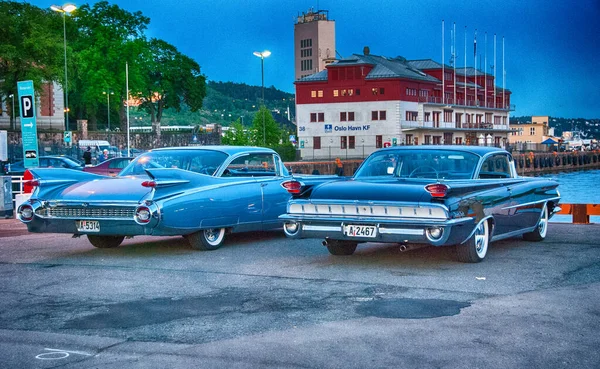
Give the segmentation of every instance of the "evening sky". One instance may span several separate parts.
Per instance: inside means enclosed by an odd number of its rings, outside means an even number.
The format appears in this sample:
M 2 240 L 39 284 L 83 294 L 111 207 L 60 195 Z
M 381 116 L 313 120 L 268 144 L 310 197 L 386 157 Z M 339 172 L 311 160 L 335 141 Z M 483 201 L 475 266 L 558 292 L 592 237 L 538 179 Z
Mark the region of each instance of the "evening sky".
M 253 85 L 261 85 L 260 60 L 253 55 L 254 51 L 270 50 L 273 54 L 264 61 L 265 84 L 294 94 L 294 63 L 293 32 L 296 17 L 310 8 L 328 10 L 330 18 L 336 21 L 336 51 L 344 57 L 363 53 L 363 46 L 369 46 L 371 54 L 391 57 L 402 56 L 408 59 L 433 59 L 440 62 L 442 58 L 442 20 L 445 20 L 445 62 L 450 63 L 451 30 L 455 21 L 457 32 L 457 66 L 464 67 L 465 43 L 465 25 L 467 37 L 467 65 L 474 66 L 473 39 L 477 28 L 478 65 L 484 61 L 486 31 L 488 73 L 493 74 L 493 36 L 497 35 L 496 83 L 502 87 L 502 37 L 505 37 L 505 55 L 506 87 L 512 91 L 516 110 L 512 115 L 547 115 L 572 118 L 600 118 L 600 78 L 596 69 L 600 62 L 600 38 L 599 34 L 600 0 L 481 0 L 477 1 L 405 0 L 180 0 L 113 0 L 109 2 L 132 12 L 139 10 L 152 20 L 146 35 L 162 39 L 176 46 L 180 51 L 196 60 L 209 80 L 238 82 Z M 33 0 L 32 4 L 42 7 L 64 3 L 51 0 Z M 77 5 L 85 3 L 69 0 Z

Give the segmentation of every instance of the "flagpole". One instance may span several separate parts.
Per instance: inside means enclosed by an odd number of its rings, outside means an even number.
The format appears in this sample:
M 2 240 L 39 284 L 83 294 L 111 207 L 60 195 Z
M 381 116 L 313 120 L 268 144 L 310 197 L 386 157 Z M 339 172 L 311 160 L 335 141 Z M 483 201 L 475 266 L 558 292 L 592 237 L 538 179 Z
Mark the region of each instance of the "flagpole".
M 477 29 L 475 29 L 474 38 L 474 56 L 475 76 L 474 83 L 475 81 L 474 90 L 474 98 L 475 106 L 478 106 L 477 84 L 477 54 L 476 50 L 477 44 L 476 46 Z
M 454 94 L 453 98 L 454 104 L 457 104 L 456 93 L 456 25 L 454 21 L 453 30 L 453 71 L 454 75 L 453 82 L 454 80 L 453 87 L 453 94 Z
M 441 100 L 444 105 L 445 101 L 445 59 L 444 61 L 445 55 L 445 51 L 444 47 L 445 39 L 445 27 L 444 20 L 442 20 L 442 85 L 441 94 L 442 100 Z
M 494 87 L 494 108 L 497 108 L 496 95 L 496 88 L 497 84 L 496 75 L 497 68 L 496 61 L 496 34 L 494 34 Z
M 467 79 L 467 71 L 466 73 L 467 65 L 467 27 L 465 26 L 464 42 L 465 46 L 464 51 L 465 55 L 464 66 L 464 81 L 465 85 L 464 90 L 465 88 L 464 101 L 464 105 L 467 106 Z
M 128 74 L 128 62 L 126 62 L 126 110 L 127 132 L 127 156 L 130 157 L 130 125 L 129 106 L 129 95 Z
M 487 100 L 487 32 L 485 32 L 485 39 L 484 58 L 484 77 L 485 75 L 484 84 L 484 103 L 486 108 L 488 107 Z M 488 123 L 490 122 L 485 122 Z

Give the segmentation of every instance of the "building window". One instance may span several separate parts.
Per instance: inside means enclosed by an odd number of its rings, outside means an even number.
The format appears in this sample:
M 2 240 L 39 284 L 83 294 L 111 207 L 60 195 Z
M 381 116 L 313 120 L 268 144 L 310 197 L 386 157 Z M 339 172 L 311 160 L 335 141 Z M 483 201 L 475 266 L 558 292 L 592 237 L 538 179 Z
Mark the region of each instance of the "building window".
M 386 120 L 386 111 L 379 111 L 379 120 Z
M 324 122 L 324 113 L 318 113 L 318 122 Z
M 433 136 L 433 144 L 436 145 L 440 145 L 441 143 L 441 136 Z
M 348 137 L 349 145 L 349 149 L 355 149 L 355 136 L 350 136 Z
M 313 148 L 316 149 L 321 149 L 321 137 L 313 137 Z
M 406 120 L 409 121 L 417 121 L 418 119 L 418 112 L 412 111 L 406 111 Z
M 378 111 L 372 111 L 371 115 L 372 114 L 371 120 L 378 120 Z
M 428 90 L 424 90 L 422 88 L 419 92 L 419 96 L 422 97 L 428 97 Z
M 335 89 L 337 90 L 333 90 L 333 95 L 334 97 L 338 97 L 339 95 L 339 90 Z
M 340 148 L 343 149 L 347 149 L 347 137 L 345 136 L 341 136 L 340 139 Z
M 452 118 L 453 112 L 452 110 L 444 110 L 444 122 L 452 122 Z
M 351 89 L 346 90 L 348 91 L 348 96 L 352 96 L 354 94 L 354 90 L 352 89 Z
M 417 89 L 411 88 L 406 88 L 406 95 L 409 96 L 417 96 Z
M 530 134 L 528 135 L 533 136 L 537 133 L 534 131 L 536 131 L 535 127 L 530 127 Z
M 340 112 L 340 121 L 347 121 L 347 113 L 345 112 Z
M 317 120 L 317 113 L 310 113 L 310 122 L 316 122 Z
M 382 135 L 376 135 L 376 148 L 382 148 L 383 144 Z
M 408 145 L 412 145 L 413 143 L 413 135 L 411 134 L 406 134 L 406 144 Z
M 316 98 L 317 96 L 317 91 L 311 91 L 311 96 L 312 98 Z
M 318 97 L 321 98 L 323 97 L 323 90 L 319 90 L 318 93 Z
M 462 145 L 462 137 L 456 137 L 455 140 L 455 144 L 458 145 Z
M 348 121 L 355 121 L 355 113 L 353 112 L 348 112 Z
M 493 121 L 493 117 L 492 119 L 493 114 L 491 113 L 486 113 L 485 116 L 485 123 L 492 123 Z
M 356 95 L 360 95 L 360 89 L 356 89 Z
M 424 135 L 424 144 L 427 145 L 431 144 L 431 135 Z
M 444 144 L 447 145 L 451 145 L 453 140 L 453 133 L 449 132 L 445 132 L 447 133 L 444 133 Z
M 385 92 L 385 89 L 383 87 L 381 88 L 380 88 L 379 92 L 382 96 Z
M 376 88 L 372 88 L 372 93 L 373 95 L 377 95 L 378 93 L 378 89 Z
M 424 115 L 424 120 L 427 122 L 431 121 L 430 120 L 431 115 L 430 112 L 425 112 Z

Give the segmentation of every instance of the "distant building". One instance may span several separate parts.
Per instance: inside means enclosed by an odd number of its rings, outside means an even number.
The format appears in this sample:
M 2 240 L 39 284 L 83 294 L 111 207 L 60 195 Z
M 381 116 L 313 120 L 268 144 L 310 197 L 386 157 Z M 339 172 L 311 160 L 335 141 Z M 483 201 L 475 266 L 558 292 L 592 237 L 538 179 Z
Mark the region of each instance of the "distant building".
M 40 90 L 36 90 L 36 111 L 37 109 L 36 124 L 39 129 L 49 129 L 64 130 L 65 126 L 64 121 L 64 94 L 61 86 L 55 82 L 43 83 Z M 12 112 L 12 104 L 13 98 L 6 96 L 4 99 L 4 103 L 0 103 L 0 129 L 10 129 L 10 119 Z M 13 122 L 20 131 L 20 123 L 18 109 L 15 113 L 17 117 Z M 19 105 L 17 93 L 15 92 L 14 100 L 17 110 Z
M 407 60 L 401 57 L 390 58 L 370 54 L 366 46 L 363 55 L 356 54 L 328 65 L 321 71 L 296 81 L 296 103 L 298 138 L 302 158 L 361 157 L 379 148 L 391 145 L 454 144 L 506 146 L 509 131 L 509 112 L 515 108 L 510 104 L 511 92 L 494 86 L 494 76 L 471 68 L 454 68 L 429 60 Z M 442 92 L 442 74 L 444 74 L 445 86 Z
M 537 144 L 541 143 L 551 136 L 553 136 L 553 131 L 549 127 L 549 116 L 532 116 L 532 121 L 528 123 L 516 124 L 510 124 L 511 133 L 509 136 L 509 142 L 513 144 L 522 143 L 533 143 Z
M 329 19 L 327 10 L 311 10 L 298 16 L 294 28 L 295 77 L 295 81 L 318 72 L 324 70 L 325 66 L 335 60 L 335 21 Z

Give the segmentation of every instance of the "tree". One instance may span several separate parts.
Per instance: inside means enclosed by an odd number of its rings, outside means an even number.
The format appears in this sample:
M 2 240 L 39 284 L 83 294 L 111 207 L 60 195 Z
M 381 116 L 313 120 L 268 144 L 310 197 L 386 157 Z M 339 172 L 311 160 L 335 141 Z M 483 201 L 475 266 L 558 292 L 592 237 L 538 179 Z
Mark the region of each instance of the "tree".
M 201 74 L 199 65 L 192 59 L 179 52 L 176 47 L 162 40 L 152 38 L 148 43 L 143 66 L 144 84 L 140 97 L 141 103 L 140 107 L 150 114 L 152 125 L 156 133 L 160 136 L 160 124 L 164 110 L 170 108 L 178 112 L 181 110 L 182 103 L 186 104 L 192 112 L 198 111 L 202 106 L 202 102 L 206 94 L 206 86 L 205 77 Z
M 261 106 L 259 110 L 254 117 L 252 126 L 251 143 L 256 146 L 260 146 L 273 147 L 279 144 L 282 136 L 282 131 L 273 118 L 272 114 L 265 106 Z
M 245 130 L 244 126 L 241 123 L 239 119 L 238 119 L 230 126 L 229 130 L 226 131 L 222 140 L 222 144 L 226 145 L 245 146 L 250 145 L 250 140 L 248 134 Z
M 121 129 L 126 130 L 125 102 L 129 97 L 125 90 L 126 83 L 125 62 L 129 63 L 129 83 L 130 91 L 139 91 L 143 86 L 143 80 L 139 61 L 141 55 L 145 53 L 146 43 L 144 32 L 151 20 L 140 12 L 131 13 L 115 5 L 111 5 L 106 1 L 100 1 L 92 6 L 85 4 L 74 13 L 74 19 L 78 28 L 78 34 L 73 46 L 76 52 L 75 88 L 77 92 L 73 99 L 79 117 L 88 117 L 90 121 L 90 129 L 96 129 L 96 113 L 100 102 L 104 104 L 105 98 L 103 92 L 114 91 L 116 103 L 110 105 L 119 110 Z
M 1 99 L 7 99 L 10 94 L 17 96 L 17 81 L 32 80 L 38 92 L 42 82 L 60 80 L 64 71 L 62 19 L 52 11 L 41 9 L 30 4 L 11 1 L 1 1 L 0 6 L 0 14 L 2 14 L 2 25 L 0 29 L 0 95 Z

